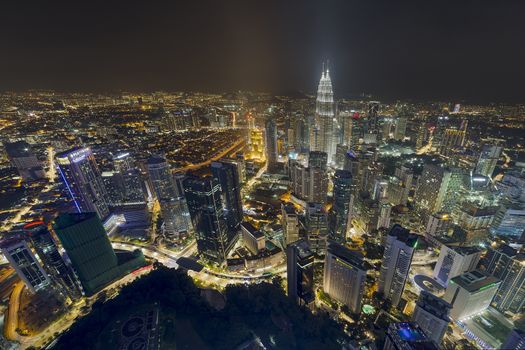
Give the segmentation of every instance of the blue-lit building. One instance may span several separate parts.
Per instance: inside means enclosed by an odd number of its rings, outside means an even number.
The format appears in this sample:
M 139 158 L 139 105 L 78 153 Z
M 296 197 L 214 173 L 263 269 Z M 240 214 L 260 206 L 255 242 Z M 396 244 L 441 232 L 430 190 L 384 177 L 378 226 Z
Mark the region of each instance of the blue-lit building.
M 437 350 L 439 349 L 432 340 L 427 337 L 427 336 L 418 324 L 414 322 L 400 322 L 390 324 L 387 330 L 386 335 L 384 350 Z
M 73 148 L 73 149 L 60 153 L 56 155 L 56 162 L 59 175 L 64 183 L 78 213 L 89 212 L 96 212 L 101 220 L 105 220 L 109 215 L 109 210 L 110 200 L 94 156 L 90 148 Z

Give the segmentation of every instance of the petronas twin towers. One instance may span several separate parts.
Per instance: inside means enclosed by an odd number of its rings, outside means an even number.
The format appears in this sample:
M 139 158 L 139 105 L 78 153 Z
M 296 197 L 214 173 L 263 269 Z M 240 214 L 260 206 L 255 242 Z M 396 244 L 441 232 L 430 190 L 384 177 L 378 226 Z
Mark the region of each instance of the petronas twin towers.
M 336 145 L 335 126 L 335 108 L 332 84 L 329 72 L 328 65 L 324 63 L 321 78 L 319 82 L 316 101 L 315 122 L 310 138 L 310 150 L 326 152 L 328 155 L 328 160 L 332 161 L 335 154 Z

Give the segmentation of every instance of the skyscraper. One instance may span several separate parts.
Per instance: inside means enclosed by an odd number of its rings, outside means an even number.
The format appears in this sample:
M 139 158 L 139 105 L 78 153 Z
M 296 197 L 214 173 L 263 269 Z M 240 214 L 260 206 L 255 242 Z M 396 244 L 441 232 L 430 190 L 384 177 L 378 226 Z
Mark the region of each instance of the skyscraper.
M 27 242 L 19 238 L 14 237 L 5 239 L 0 243 L 0 249 L 19 276 L 31 292 L 34 293 L 45 288 L 50 285 L 51 280 L 37 259 L 35 255 L 28 246 Z
M 147 165 L 149 176 L 155 195 L 159 202 L 162 216 L 164 221 L 163 228 L 165 233 L 177 237 L 190 231 L 192 227 L 185 197 L 180 183 L 174 178 L 169 165 L 165 158 L 157 155 L 153 155 L 148 160 Z
M 423 169 L 415 194 L 415 198 L 414 202 L 417 209 L 429 215 L 442 211 L 451 212 L 455 205 L 459 195 L 459 191 L 464 183 L 464 174 L 462 170 L 458 168 L 448 168 L 431 164 L 426 164 Z
M 397 224 L 390 229 L 386 238 L 384 255 L 383 256 L 379 281 L 379 290 L 385 297 L 391 301 L 392 305 L 397 307 L 401 299 L 417 242 L 418 236 L 410 233 L 410 231 Z
M 497 309 L 503 312 L 509 311 L 516 314 L 522 312 L 525 302 L 525 255 L 520 253 L 515 249 L 507 245 L 503 245 L 495 249 L 490 248 L 485 258 L 486 263 L 486 272 L 502 281 L 492 302 Z
M 386 335 L 385 342 L 383 350 L 438 350 L 438 348 L 422 329 L 416 322 L 400 322 L 390 324 L 387 330 Z
M 225 262 L 227 256 L 235 244 L 238 235 L 229 229 L 223 205 L 221 186 L 218 180 L 211 176 L 199 176 L 191 173 L 184 181 L 184 188 L 188 206 L 195 232 L 198 252 L 204 257 L 220 264 Z
M 327 171 L 328 156 L 326 152 L 316 151 L 310 151 L 309 153 L 308 164 L 309 168 L 314 167 L 322 169 L 320 170 Z
M 335 154 L 335 148 L 336 142 L 334 122 L 335 114 L 334 96 L 328 67 L 324 67 L 318 87 L 316 103 L 315 120 L 315 125 L 312 129 L 313 132 L 310 139 L 310 151 L 321 151 L 327 153 L 329 162 L 333 161 L 333 158 Z
M 281 203 L 281 211 L 282 219 L 281 217 L 283 232 L 283 239 L 285 246 L 298 240 L 299 240 L 299 219 L 294 206 L 292 203 Z
M 373 135 L 367 138 L 365 134 L 365 143 L 371 143 L 375 143 L 380 134 L 379 129 L 379 115 L 380 103 L 376 101 L 370 101 L 368 104 L 367 123 L 366 130 L 366 134 Z M 367 141 L 368 138 L 368 142 Z
M 217 161 L 212 163 L 211 166 L 213 176 L 219 183 L 221 187 L 221 194 L 225 218 L 230 231 L 235 234 L 239 231 L 243 216 L 243 210 L 241 200 L 239 177 L 238 170 L 236 165 L 228 162 Z
M 488 308 L 500 284 L 499 280 L 492 276 L 486 276 L 478 270 L 475 270 L 453 278 L 450 282 L 447 288 L 443 299 L 452 305 L 452 309 L 450 315 L 455 320 L 462 320 L 470 316 L 481 312 Z
M 466 272 L 472 271 L 476 268 L 481 256 L 481 249 L 476 247 L 452 246 L 442 245 L 439 257 L 433 272 L 433 277 L 445 287 L 449 284 L 449 280 Z
M 328 216 L 326 211 L 322 204 L 318 203 L 308 203 L 306 210 L 305 225 L 309 245 L 311 250 L 317 254 L 324 255 L 328 236 Z
M 435 344 L 439 346 L 447 329 L 447 327 L 450 322 L 449 314 L 452 307 L 449 303 L 438 297 L 426 291 L 421 291 L 421 292 L 412 316 L 412 321 L 417 323 L 423 330 L 428 337 L 435 342 Z
M 400 117 L 398 118 L 397 118 L 395 123 L 394 138 L 395 140 L 402 141 L 404 140 L 406 134 L 407 122 L 407 118 L 405 117 Z
M 343 241 L 346 239 L 348 228 L 348 222 L 350 206 L 351 196 L 353 190 L 352 175 L 350 171 L 346 170 L 336 170 L 333 180 L 333 205 L 331 211 L 331 218 L 332 234 L 336 240 Z
M 501 156 L 503 150 L 503 146 L 486 144 L 482 146 L 482 147 L 478 161 L 475 169 L 475 173 L 486 176 L 491 177 L 494 171 L 498 161 Z
M 367 270 L 364 263 L 362 254 L 356 251 L 352 251 L 341 245 L 331 241 L 328 246 L 324 264 L 323 285 L 323 289 L 330 297 L 343 304 L 348 306 L 352 313 L 360 313 L 361 309 L 361 303 L 363 295 Z
M 288 245 L 286 253 L 287 255 L 287 292 L 288 296 L 301 305 L 308 305 L 314 300 L 313 279 L 313 273 L 314 255 L 310 250 L 308 244 L 305 240 L 300 240 Z
M 81 293 L 74 274 L 70 266 L 64 260 L 60 253 L 57 245 L 46 225 L 40 221 L 29 223 L 23 227 L 32 245 L 42 262 L 44 270 L 51 276 L 53 280 L 67 290 L 68 294 L 74 298 L 79 297 Z
M 86 295 L 92 295 L 125 274 L 145 265 L 144 255 L 138 250 L 131 253 L 126 252 L 121 254 L 119 259 L 113 249 L 102 223 L 95 213 L 69 213 L 59 215 L 53 224 L 53 228 L 61 242 L 81 283 Z
M 277 127 L 275 121 L 270 118 L 266 122 L 265 126 L 266 146 L 266 152 L 268 165 L 268 169 L 275 170 L 277 163 L 278 159 L 277 140 Z
M 525 349 L 525 332 L 519 329 L 513 329 L 507 337 L 504 343 L 502 344 L 501 349 Z
M 73 149 L 57 154 L 56 159 L 59 174 L 67 189 L 70 196 L 74 203 L 76 209 L 78 213 L 91 212 L 96 212 L 102 221 L 107 218 L 109 214 L 109 196 L 107 192 L 93 154 L 89 148 L 73 148 Z

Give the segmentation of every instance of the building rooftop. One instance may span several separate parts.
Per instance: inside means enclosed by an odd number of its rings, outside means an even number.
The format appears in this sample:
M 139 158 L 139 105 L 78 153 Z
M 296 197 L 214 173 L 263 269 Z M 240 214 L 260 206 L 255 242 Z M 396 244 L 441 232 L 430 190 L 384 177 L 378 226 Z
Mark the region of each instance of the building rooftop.
M 54 221 L 53 226 L 56 229 L 63 229 L 74 225 L 78 223 L 98 216 L 95 212 L 88 212 L 86 213 L 64 213 L 59 215 Z
M 257 239 L 259 238 L 263 238 L 264 236 L 264 234 L 260 231 L 255 228 L 250 222 L 246 222 L 246 221 L 241 223 L 241 226 L 246 230 L 253 236 Z
M 471 246 L 455 246 L 451 247 L 448 247 L 453 250 L 457 253 L 463 256 L 465 256 L 475 254 L 481 252 L 481 250 L 479 247 Z
M 446 321 L 450 321 L 449 316 L 449 312 L 452 307 L 453 306 L 441 298 L 438 297 L 429 292 L 423 290 L 420 294 L 419 298 L 417 302 L 417 306 L 423 309 L 433 315 L 442 319 Z
M 338 258 L 351 265 L 359 268 L 366 271 L 366 266 L 363 258 L 363 254 L 360 252 L 355 250 L 351 250 L 347 248 L 342 245 L 332 241 L 333 242 L 329 242 L 327 249 L 328 252 L 334 255 Z
M 456 284 L 471 293 L 483 290 L 488 288 L 499 284 L 500 280 L 497 278 L 492 276 L 488 276 L 484 274 L 478 270 L 475 270 L 450 279 L 452 284 Z
M 410 231 L 411 230 L 403 228 L 400 224 L 395 224 L 390 230 L 388 234 L 388 235 L 393 236 L 394 236 L 400 241 L 411 247 L 415 247 L 419 237 L 418 235 L 410 233 Z
M 17 158 L 28 157 L 32 155 L 31 148 L 29 144 L 25 141 L 17 141 L 15 142 L 9 143 L 5 143 L 4 146 L 6 151 L 9 156 L 13 158 Z
M 387 331 L 388 335 L 399 349 L 437 350 L 438 348 L 425 334 L 418 324 L 414 322 L 400 322 L 390 324 Z

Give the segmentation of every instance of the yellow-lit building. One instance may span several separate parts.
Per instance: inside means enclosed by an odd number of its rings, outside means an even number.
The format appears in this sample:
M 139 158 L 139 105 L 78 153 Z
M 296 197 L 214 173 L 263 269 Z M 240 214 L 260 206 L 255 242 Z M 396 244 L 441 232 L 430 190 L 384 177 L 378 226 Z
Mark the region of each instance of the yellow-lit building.
M 252 160 L 252 159 L 261 161 L 265 161 L 265 156 L 264 137 L 262 129 L 250 129 L 250 146 L 249 159 Z

